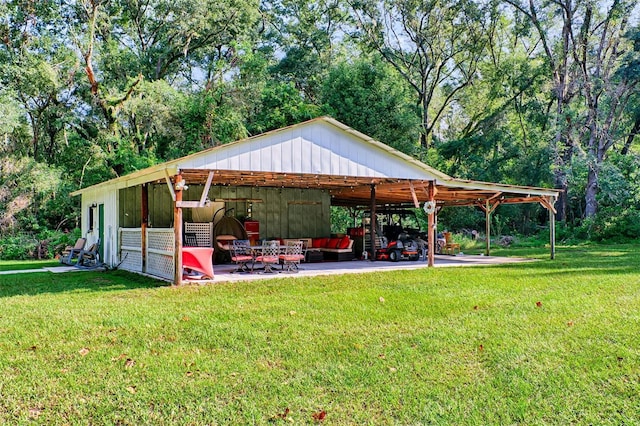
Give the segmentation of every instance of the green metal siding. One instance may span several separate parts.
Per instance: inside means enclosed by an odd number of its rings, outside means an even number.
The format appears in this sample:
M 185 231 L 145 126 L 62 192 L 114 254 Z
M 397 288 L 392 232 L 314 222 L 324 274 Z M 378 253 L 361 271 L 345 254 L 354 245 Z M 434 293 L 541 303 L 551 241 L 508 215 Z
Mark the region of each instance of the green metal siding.
M 260 222 L 260 238 L 269 238 L 273 237 L 286 238 L 329 236 L 330 232 L 330 197 L 327 192 L 313 189 L 264 188 L 219 186 L 212 186 L 207 197 L 211 200 L 225 200 L 225 210 L 240 220 L 246 219 L 251 205 L 251 218 Z M 151 227 L 164 228 L 173 227 L 173 202 L 165 183 L 149 185 L 149 222 Z M 120 190 L 119 194 L 120 210 L 120 223 L 122 227 L 139 227 L 141 223 L 141 187 L 137 186 Z M 189 185 L 189 189 L 183 192 L 183 200 L 188 201 L 195 201 L 200 199 L 204 185 Z M 192 221 L 192 209 L 186 207 L 183 211 L 183 218 L 186 223 Z M 216 219 L 222 217 L 219 212 Z

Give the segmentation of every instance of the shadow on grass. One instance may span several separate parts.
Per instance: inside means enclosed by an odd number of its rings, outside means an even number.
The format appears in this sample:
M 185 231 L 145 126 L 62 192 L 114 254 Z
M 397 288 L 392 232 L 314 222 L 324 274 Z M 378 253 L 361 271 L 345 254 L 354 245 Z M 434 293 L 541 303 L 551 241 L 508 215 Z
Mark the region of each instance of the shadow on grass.
M 168 286 L 168 283 L 140 275 L 122 271 L 81 271 L 55 274 L 44 272 L 13 274 L 0 276 L 0 297 L 29 296 L 43 294 L 74 292 L 99 292 L 151 288 Z

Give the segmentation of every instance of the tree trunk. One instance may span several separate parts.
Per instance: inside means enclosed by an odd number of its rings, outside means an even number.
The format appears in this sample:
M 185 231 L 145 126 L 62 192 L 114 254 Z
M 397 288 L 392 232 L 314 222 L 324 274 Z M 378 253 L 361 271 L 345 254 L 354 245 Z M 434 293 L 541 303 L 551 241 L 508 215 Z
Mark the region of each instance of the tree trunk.
M 598 192 L 598 178 L 599 164 L 593 164 L 589 169 L 585 194 L 585 200 L 586 204 L 585 211 L 585 217 L 590 218 L 595 216 L 597 212 L 598 205 L 596 196 Z
M 420 143 L 422 147 L 427 151 L 430 147 L 431 138 L 430 135 L 430 127 L 428 122 L 429 118 L 428 107 L 428 102 L 425 96 L 421 94 L 422 98 L 421 105 L 422 110 L 421 119 L 421 130 Z
M 557 169 L 554 173 L 554 188 L 562 191 L 559 194 L 555 205 L 556 209 L 556 220 L 558 221 L 565 222 L 567 217 L 567 193 L 568 189 L 567 178 L 566 173 L 562 169 Z
M 632 144 L 637 134 L 640 133 L 640 113 L 636 118 L 632 129 L 628 136 L 624 146 L 620 153 L 623 155 L 627 155 Z

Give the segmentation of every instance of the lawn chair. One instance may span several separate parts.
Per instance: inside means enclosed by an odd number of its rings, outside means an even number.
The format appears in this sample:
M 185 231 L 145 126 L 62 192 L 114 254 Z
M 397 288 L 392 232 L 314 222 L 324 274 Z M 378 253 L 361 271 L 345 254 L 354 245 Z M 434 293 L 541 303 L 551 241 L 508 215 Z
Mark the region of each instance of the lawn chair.
M 460 251 L 460 244 L 458 243 L 454 243 L 452 240 L 452 236 L 451 232 L 445 232 L 443 233 L 445 240 L 444 251 L 446 254 L 450 254 L 455 255 L 455 254 L 456 249 L 459 253 Z
M 91 244 L 87 250 L 83 250 L 79 253 L 78 257 L 78 261 L 76 266 L 81 266 L 87 268 L 93 268 L 99 266 L 100 264 L 98 251 L 100 246 L 100 238 L 95 243 Z
M 286 272 L 298 272 L 300 262 L 304 259 L 305 255 L 303 253 L 303 241 L 288 241 L 285 250 L 284 254 L 279 255 L 279 260 L 282 261 L 282 270 L 284 271 L 286 266 Z
M 272 273 L 276 272 L 272 267 L 279 262 L 279 241 L 274 240 L 272 241 L 265 241 L 259 253 L 260 253 L 256 258 L 256 262 L 261 262 L 264 266 L 264 273 Z
M 67 246 L 63 251 L 59 259 L 61 263 L 72 266 L 74 266 L 73 259 L 78 259 L 79 254 L 84 248 L 86 244 L 86 238 L 78 238 L 74 246 Z
M 254 263 L 254 259 L 250 245 L 250 240 L 233 240 L 230 247 L 231 261 L 235 263 L 239 267 L 231 273 L 242 272 L 251 272 L 253 268 L 249 269 L 248 262 Z

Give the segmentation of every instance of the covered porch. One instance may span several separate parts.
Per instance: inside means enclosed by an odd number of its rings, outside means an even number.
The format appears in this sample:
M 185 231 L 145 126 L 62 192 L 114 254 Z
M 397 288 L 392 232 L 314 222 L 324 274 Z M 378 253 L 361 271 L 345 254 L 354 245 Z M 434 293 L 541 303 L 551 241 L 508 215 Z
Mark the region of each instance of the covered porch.
M 251 239 L 259 240 L 275 238 L 286 239 L 327 237 L 331 234 L 330 206 L 346 206 L 368 211 L 369 219 L 362 241 L 370 241 L 358 250 L 368 250 L 368 259 L 375 259 L 375 244 L 378 233 L 377 212 L 392 209 L 420 208 L 427 213 L 429 229 L 424 229 L 429 254 L 424 265 L 431 266 L 444 261 L 435 256 L 435 234 L 438 212 L 443 208 L 459 206 L 475 206 L 484 211 L 486 218 L 486 256 L 490 256 L 491 215 L 501 204 L 538 203 L 549 211 L 551 258 L 555 252 L 554 204 L 558 194 L 557 190 L 456 179 L 368 137 L 328 117 L 313 120 L 203 151 L 77 191 L 82 197 L 83 211 L 104 207 L 104 217 L 86 228 L 105 240 L 104 258 L 109 265 L 155 276 L 181 284 L 183 275 L 183 251 L 186 235 L 198 230 L 197 245 L 216 248 L 213 232 L 217 212 L 230 213 L 238 220 L 250 219 L 261 224 Z M 327 268 L 329 262 L 315 264 L 312 269 Z M 224 265 L 216 265 L 216 275 L 224 271 Z M 390 265 L 403 268 L 417 265 L 405 265 L 401 262 Z

